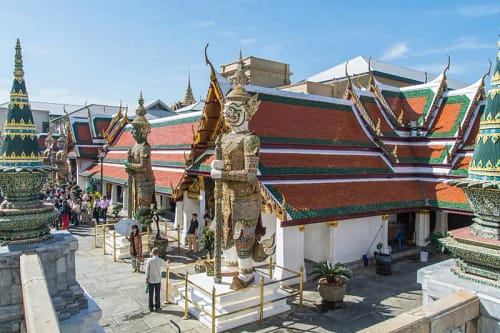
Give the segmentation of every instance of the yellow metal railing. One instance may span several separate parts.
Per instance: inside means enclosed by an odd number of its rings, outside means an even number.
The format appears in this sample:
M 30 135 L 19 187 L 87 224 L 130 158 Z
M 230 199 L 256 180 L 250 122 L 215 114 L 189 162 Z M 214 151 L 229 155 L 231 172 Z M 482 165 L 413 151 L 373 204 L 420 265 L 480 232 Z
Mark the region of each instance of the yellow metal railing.
M 276 264 L 270 259 L 268 265 L 268 270 L 261 270 L 262 266 L 257 267 L 261 277 L 259 283 L 245 288 L 217 294 L 215 284 L 210 292 L 201 286 L 189 280 L 189 273 L 187 269 L 192 267 L 196 264 L 195 262 L 166 268 L 166 274 L 165 303 L 170 303 L 169 298 L 169 292 L 171 288 L 184 284 L 184 295 L 180 295 L 184 300 L 184 319 L 189 319 L 189 304 L 190 304 L 206 315 L 211 317 L 211 332 L 215 333 L 216 329 L 216 320 L 222 317 L 254 309 L 258 309 L 259 315 L 259 323 L 263 324 L 264 316 L 264 306 L 287 298 L 298 297 L 299 308 L 302 310 L 303 306 L 303 266 L 298 272 Z M 254 305 L 228 312 L 217 314 L 216 309 L 217 298 L 250 290 L 258 290 L 259 299 L 259 303 Z M 209 297 L 211 297 L 212 302 L 211 307 L 211 311 L 208 311 L 194 300 L 189 298 L 188 290 L 189 286 L 194 287 Z M 264 301 L 264 290 L 266 285 L 279 284 L 281 289 L 287 294 L 272 300 Z M 286 271 L 292 275 L 285 278 L 273 280 L 273 271 L 277 268 Z M 285 289 L 282 285 L 283 282 L 299 278 L 299 284 L 298 288 L 288 287 Z M 171 274 L 179 278 L 178 282 L 171 282 Z M 269 277 L 272 281 L 265 282 L 263 275 Z M 178 271 L 184 269 L 184 273 Z

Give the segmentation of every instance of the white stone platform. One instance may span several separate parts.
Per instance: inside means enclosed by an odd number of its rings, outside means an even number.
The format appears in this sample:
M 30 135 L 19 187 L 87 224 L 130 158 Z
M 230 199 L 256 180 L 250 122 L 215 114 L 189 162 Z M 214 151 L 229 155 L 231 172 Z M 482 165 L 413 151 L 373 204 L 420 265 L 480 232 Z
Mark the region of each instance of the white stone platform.
M 233 291 L 229 288 L 233 277 L 223 277 L 221 284 L 215 284 L 213 278 L 204 273 L 189 275 L 189 281 L 193 284 L 189 284 L 187 297 L 208 313 L 212 314 L 212 298 L 211 291 L 215 285 L 217 295 Z M 261 274 L 255 271 L 255 280 L 252 284 L 255 288 L 248 289 L 222 296 L 216 298 L 215 310 L 216 316 L 247 308 L 251 306 L 260 304 L 260 282 Z M 278 300 L 280 298 L 285 297 L 289 294 L 280 289 L 280 283 L 263 275 L 265 284 L 274 281 L 275 283 L 264 286 L 264 303 L 269 302 L 264 307 L 264 319 L 290 310 L 290 306 L 286 302 L 286 298 Z M 258 306 L 254 308 L 235 313 L 226 315 L 220 318 L 216 319 L 215 324 L 216 332 L 222 332 L 239 326 L 258 321 L 260 317 L 259 313 L 260 309 Z M 210 328 L 212 324 L 212 318 L 190 303 L 189 306 L 189 313 L 196 318 L 203 324 Z M 184 309 L 184 284 L 177 286 L 177 294 L 176 303 Z M 210 294 L 203 292 L 196 285 L 210 292 Z
M 116 259 L 119 260 L 123 259 L 130 258 L 130 242 L 126 238 L 126 237 L 121 235 L 117 233 L 116 236 Z M 110 254 L 113 255 L 113 233 L 111 232 L 106 234 L 106 254 Z M 148 239 L 147 235 L 142 235 L 143 252 L 143 256 L 149 255 L 148 244 Z
M 478 333 L 483 333 L 500 332 L 500 289 L 478 283 L 460 278 L 451 271 L 455 264 L 454 258 L 433 265 L 422 268 L 417 271 L 417 282 L 422 285 L 423 297 L 422 301 L 424 305 L 460 290 L 466 290 L 474 293 L 480 298 L 480 316 L 478 322 Z

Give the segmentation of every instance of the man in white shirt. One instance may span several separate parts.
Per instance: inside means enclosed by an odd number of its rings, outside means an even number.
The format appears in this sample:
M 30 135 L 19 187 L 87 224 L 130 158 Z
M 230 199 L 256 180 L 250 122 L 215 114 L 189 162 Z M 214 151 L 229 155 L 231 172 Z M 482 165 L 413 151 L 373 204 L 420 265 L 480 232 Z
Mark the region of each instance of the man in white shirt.
M 107 216 L 107 212 L 110 205 L 110 202 L 106 196 L 104 196 L 102 200 L 99 203 L 99 207 L 102 215 L 100 216 L 103 218 L 104 222 L 104 224 L 106 224 Z
M 154 247 L 151 251 L 152 258 L 147 261 L 145 269 L 146 279 L 146 284 L 148 285 L 149 301 L 149 310 L 159 312 L 161 311 L 160 302 L 160 298 L 161 278 L 162 272 L 166 267 L 169 261 L 165 262 L 163 259 L 158 257 L 158 248 Z M 154 294 L 154 305 L 153 302 L 153 292 Z

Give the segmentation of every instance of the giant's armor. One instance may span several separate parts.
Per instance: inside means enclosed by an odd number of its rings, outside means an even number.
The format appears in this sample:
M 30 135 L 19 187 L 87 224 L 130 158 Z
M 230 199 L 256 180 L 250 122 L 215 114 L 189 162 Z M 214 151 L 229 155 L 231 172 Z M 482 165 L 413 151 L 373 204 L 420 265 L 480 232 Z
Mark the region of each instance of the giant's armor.
M 255 134 L 249 132 L 245 133 L 231 133 L 222 137 L 222 149 L 224 165 L 224 169 L 222 173 L 222 179 L 223 183 L 222 187 L 223 217 L 224 224 L 223 231 L 223 238 L 224 250 L 236 245 L 237 254 L 240 259 L 252 257 L 255 238 L 255 231 L 259 218 L 261 207 L 261 200 L 258 188 L 256 174 L 258 163 L 260 143 L 259 139 Z

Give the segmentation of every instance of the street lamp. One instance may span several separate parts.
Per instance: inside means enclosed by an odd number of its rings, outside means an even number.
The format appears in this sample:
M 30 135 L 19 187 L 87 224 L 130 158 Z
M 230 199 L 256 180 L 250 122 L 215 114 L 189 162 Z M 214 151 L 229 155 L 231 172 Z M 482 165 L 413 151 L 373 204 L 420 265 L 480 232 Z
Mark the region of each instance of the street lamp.
M 99 148 L 100 167 L 100 193 L 102 198 L 103 192 L 103 161 L 105 154 L 105 152 L 103 148 Z

